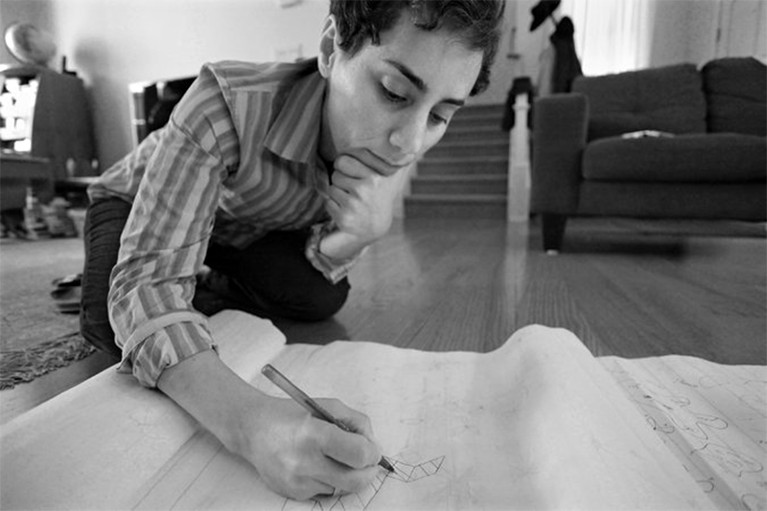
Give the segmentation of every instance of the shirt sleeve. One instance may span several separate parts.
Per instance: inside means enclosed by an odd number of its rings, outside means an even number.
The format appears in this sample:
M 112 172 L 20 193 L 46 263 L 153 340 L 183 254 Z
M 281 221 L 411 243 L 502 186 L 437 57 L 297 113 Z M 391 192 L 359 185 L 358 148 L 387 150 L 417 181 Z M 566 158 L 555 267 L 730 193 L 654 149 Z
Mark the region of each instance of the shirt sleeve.
M 191 303 L 195 291 L 196 275 L 203 263 L 212 229 L 222 184 L 238 165 L 239 145 L 227 103 L 225 85 L 220 83 L 211 67 L 206 64 L 195 82 L 177 106 L 168 124 L 161 130 L 152 153 L 148 158 L 136 195 L 133 208 L 122 235 L 118 262 L 113 270 L 109 298 L 110 319 L 115 333 L 115 342 L 123 349 L 122 371 L 131 371 L 142 384 L 153 387 L 163 370 L 201 351 L 216 348 L 204 317 L 194 310 Z
M 335 226 L 332 221 L 328 221 L 312 226 L 310 235 L 306 242 L 305 255 L 314 268 L 321 272 L 325 278 L 333 284 L 337 283 L 347 276 L 352 267 L 357 263 L 367 250 L 367 246 L 362 249 L 358 254 L 350 258 L 340 260 L 331 258 L 321 253 L 320 248 L 320 243 L 323 237 L 335 230 Z
M 114 164 L 98 177 L 97 181 L 89 186 L 87 191 L 90 202 L 112 197 L 118 197 L 127 202 L 132 203 L 144 174 L 145 163 L 155 151 L 161 130 L 156 130 L 148 134 L 136 149 Z

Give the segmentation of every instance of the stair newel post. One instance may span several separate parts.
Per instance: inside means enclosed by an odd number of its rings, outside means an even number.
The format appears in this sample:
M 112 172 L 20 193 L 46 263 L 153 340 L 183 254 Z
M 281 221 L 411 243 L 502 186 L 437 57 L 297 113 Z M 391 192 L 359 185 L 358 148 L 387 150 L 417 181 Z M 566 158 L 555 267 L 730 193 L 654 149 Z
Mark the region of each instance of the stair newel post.
M 528 100 L 527 92 L 516 95 L 514 104 L 515 122 L 510 132 L 507 205 L 507 222 L 527 222 L 529 218 L 530 189 L 531 185 L 529 147 L 529 130 L 527 125 L 528 113 L 530 106 Z
M 404 178 L 403 186 L 397 196 L 394 203 L 393 214 L 393 218 L 404 219 L 405 217 L 405 197 L 411 195 L 411 184 L 412 180 L 417 174 L 418 161 L 413 163 L 413 164 L 406 168 L 400 171 L 408 174 Z

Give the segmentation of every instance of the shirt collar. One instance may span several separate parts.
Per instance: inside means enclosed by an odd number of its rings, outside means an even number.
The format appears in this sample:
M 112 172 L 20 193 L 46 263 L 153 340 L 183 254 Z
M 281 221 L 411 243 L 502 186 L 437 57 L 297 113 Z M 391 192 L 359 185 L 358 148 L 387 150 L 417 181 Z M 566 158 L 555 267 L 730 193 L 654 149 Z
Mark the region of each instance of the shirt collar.
M 314 71 L 307 75 L 301 77 L 292 84 L 286 98 L 282 103 L 282 107 L 264 140 L 265 147 L 281 158 L 305 164 L 313 163 L 316 157 L 321 129 L 321 119 L 325 88 L 325 80 L 316 69 L 316 60 L 312 60 L 307 65 L 314 61 Z

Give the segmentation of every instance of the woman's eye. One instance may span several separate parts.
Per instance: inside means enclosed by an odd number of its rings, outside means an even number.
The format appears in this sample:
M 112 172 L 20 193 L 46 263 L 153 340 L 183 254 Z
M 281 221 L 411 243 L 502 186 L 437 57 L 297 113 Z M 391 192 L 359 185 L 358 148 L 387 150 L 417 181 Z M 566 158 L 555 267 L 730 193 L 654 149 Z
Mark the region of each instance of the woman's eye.
M 392 91 L 382 84 L 381 85 L 381 90 L 384 97 L 389 101 L 393 103 L 401 103 L 406 101 L 406 98 Z
M 448 119 L 439 115 L 435 113 L 431 113 L 429 118 L 432 123 L 436 125 L 445 124 L 445 126 L 448 122 Z

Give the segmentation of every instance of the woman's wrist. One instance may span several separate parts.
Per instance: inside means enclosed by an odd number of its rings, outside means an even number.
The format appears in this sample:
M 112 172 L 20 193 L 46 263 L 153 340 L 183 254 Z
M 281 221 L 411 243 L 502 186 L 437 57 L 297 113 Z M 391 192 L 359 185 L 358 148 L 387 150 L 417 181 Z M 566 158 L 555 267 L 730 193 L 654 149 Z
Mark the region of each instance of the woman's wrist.
M 325 235 L 320 241 L 318 245 L 318 250 L 320 254 L 332 260 L 340 263 L 351 260 L 359 254 L 369 243 L 360 239 L 353 235 L 340 231 L 334 231 Z

